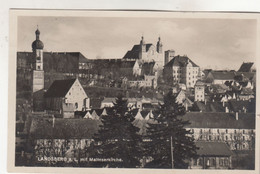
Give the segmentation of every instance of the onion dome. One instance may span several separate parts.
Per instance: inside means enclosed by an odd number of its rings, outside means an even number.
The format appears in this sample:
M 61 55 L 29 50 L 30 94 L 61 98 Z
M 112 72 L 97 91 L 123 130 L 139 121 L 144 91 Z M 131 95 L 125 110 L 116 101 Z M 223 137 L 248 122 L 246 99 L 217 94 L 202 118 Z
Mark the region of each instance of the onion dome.
M 36 31 L 35 30 L 36 39 L 32 44 L 32 48 L 33 50 L 38 49 L 43 49 L 44 47 L 44 46 L 43 42 L 39 39 L 40 34 L 40 30 L 39 32 L 38 27 Z

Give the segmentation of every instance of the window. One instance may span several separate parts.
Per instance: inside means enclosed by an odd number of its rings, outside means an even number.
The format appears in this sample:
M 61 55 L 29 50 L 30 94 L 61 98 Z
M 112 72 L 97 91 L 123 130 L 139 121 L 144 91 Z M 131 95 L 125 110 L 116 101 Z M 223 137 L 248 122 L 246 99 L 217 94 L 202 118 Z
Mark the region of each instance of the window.
M 211 158 L 211 166 L 215 166 L 216 164 L 216 162 L 214 158 Z
M 197 163 L 197 159 L 195 159 L 194 158 L 193 165 L 197 165 L 198 161 Z
M 245 136 L 243 136 L 243 141 L 245 141 Z
M 40 66 L 38 66 L 37 69 L 40 69 Z
M 226 133 L 228 133 L 228 129 L 226 129 Z
M 226 140 L 228 140 L 228 136 L 226 136 Z
M 222 158 L 219 159 L 219 164 L 220 166 L 224 166 L 224 159 Z
M 78 103 L 76 101 L 75 106 L 76 110 L 78 107 Z
M 217 133 L 219 133 L 219 129 L 217 129 Z
M 203 161 L 202 158 L 197 159 L 199 160 L 198 165 L 202 166 Z
M 228 166 L 229 162 L 228 159 L 224 159 L 224 165 L 227 166 Z

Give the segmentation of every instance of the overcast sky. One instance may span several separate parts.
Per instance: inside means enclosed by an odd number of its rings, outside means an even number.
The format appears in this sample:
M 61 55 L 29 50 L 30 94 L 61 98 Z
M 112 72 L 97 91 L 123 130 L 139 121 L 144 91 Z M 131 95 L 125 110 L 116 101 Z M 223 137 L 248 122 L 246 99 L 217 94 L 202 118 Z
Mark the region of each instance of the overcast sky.
M 44 44 L 44 51 L 63 52 L 80 52 L 88 58 L 122 58 L 128 50 L 130 50 L 134 44 L 139 44 L 142 34 L 146 43 L 156 43 L 160 35 L 164 51 L 170 49 L 174 49 L 177 55 L 186 55 L 202 68 L 229 69 L 233 69 L 237 70 L 243 62 L 255 61 L 256 55 L 256 20 L 220 19 L 180 19 L 128 18 L 118 18 L 64 17 L 18 17 L 18 51 L 32 51 L 31 44 L 35 39 L 35 32 L 38 24 L 41 34 L 40 39 Z

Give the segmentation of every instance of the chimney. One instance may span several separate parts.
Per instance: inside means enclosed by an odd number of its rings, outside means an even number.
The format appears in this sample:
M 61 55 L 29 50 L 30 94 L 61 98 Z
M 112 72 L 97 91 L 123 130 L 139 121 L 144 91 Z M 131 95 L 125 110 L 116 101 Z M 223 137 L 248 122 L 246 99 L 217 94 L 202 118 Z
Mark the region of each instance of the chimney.
M 225 108 L 225 112 L 228 113 L 229 113 L 229 110 L 227 106 Z
M 127 100 L 129 97 L 129 93 L 130 92 L 126 91 L 126 96 Z
M 52 127 L 54 128 L 55 120 L 55 116 L 53 114 L 53 123 Z
M 185 106 L 186 111 L 188 111 L 188 105 L 186 101 Z
M 236 120 L 238 120 L 238 112 L 234 113 L 236 114 L 235 117 L 236 115 Z

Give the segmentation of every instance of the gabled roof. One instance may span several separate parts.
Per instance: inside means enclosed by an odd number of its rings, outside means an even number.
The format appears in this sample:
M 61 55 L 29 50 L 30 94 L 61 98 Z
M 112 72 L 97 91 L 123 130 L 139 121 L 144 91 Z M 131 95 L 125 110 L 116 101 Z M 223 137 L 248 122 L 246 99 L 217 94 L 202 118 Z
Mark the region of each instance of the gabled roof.
M 254 63 L 252 62 L 244 62 L 239 69 L 238 72 L 250 72 L 251 69 Z
M 197 154 L 200 156 L 230 156 L 234 154 L 232 152 L 229 148 L 224 142 L 214 142 L 198 141 L 199 142 L 195 142 L 195 144 L 199 149 L 197 150 Z
M 139 57 L 140 45 L 138 44 L 139 45 L 134 45 L 131 50 L 128 51 L 123 58 L 124 59 L 139 59 Z M 146 46 L 146 53 L 152 45 L 153 44 L 145 44 Z
M 182 56 L 178 55 L 179 56 L 176 56 L 165 65 L 165 67 L 169 67 L 176 66 L 185 67 L 188 63 L 189 62 L 191 63 L 193 67 L 198 67 L 198 65 L 197 65 L 191 60 L 186 56 Z
M 45 97 L 65 97 L 65 96 L 71 87 L 74 83 L 76 79 L 69 79 L 67 80 L 55 80 L 45 94 Z

